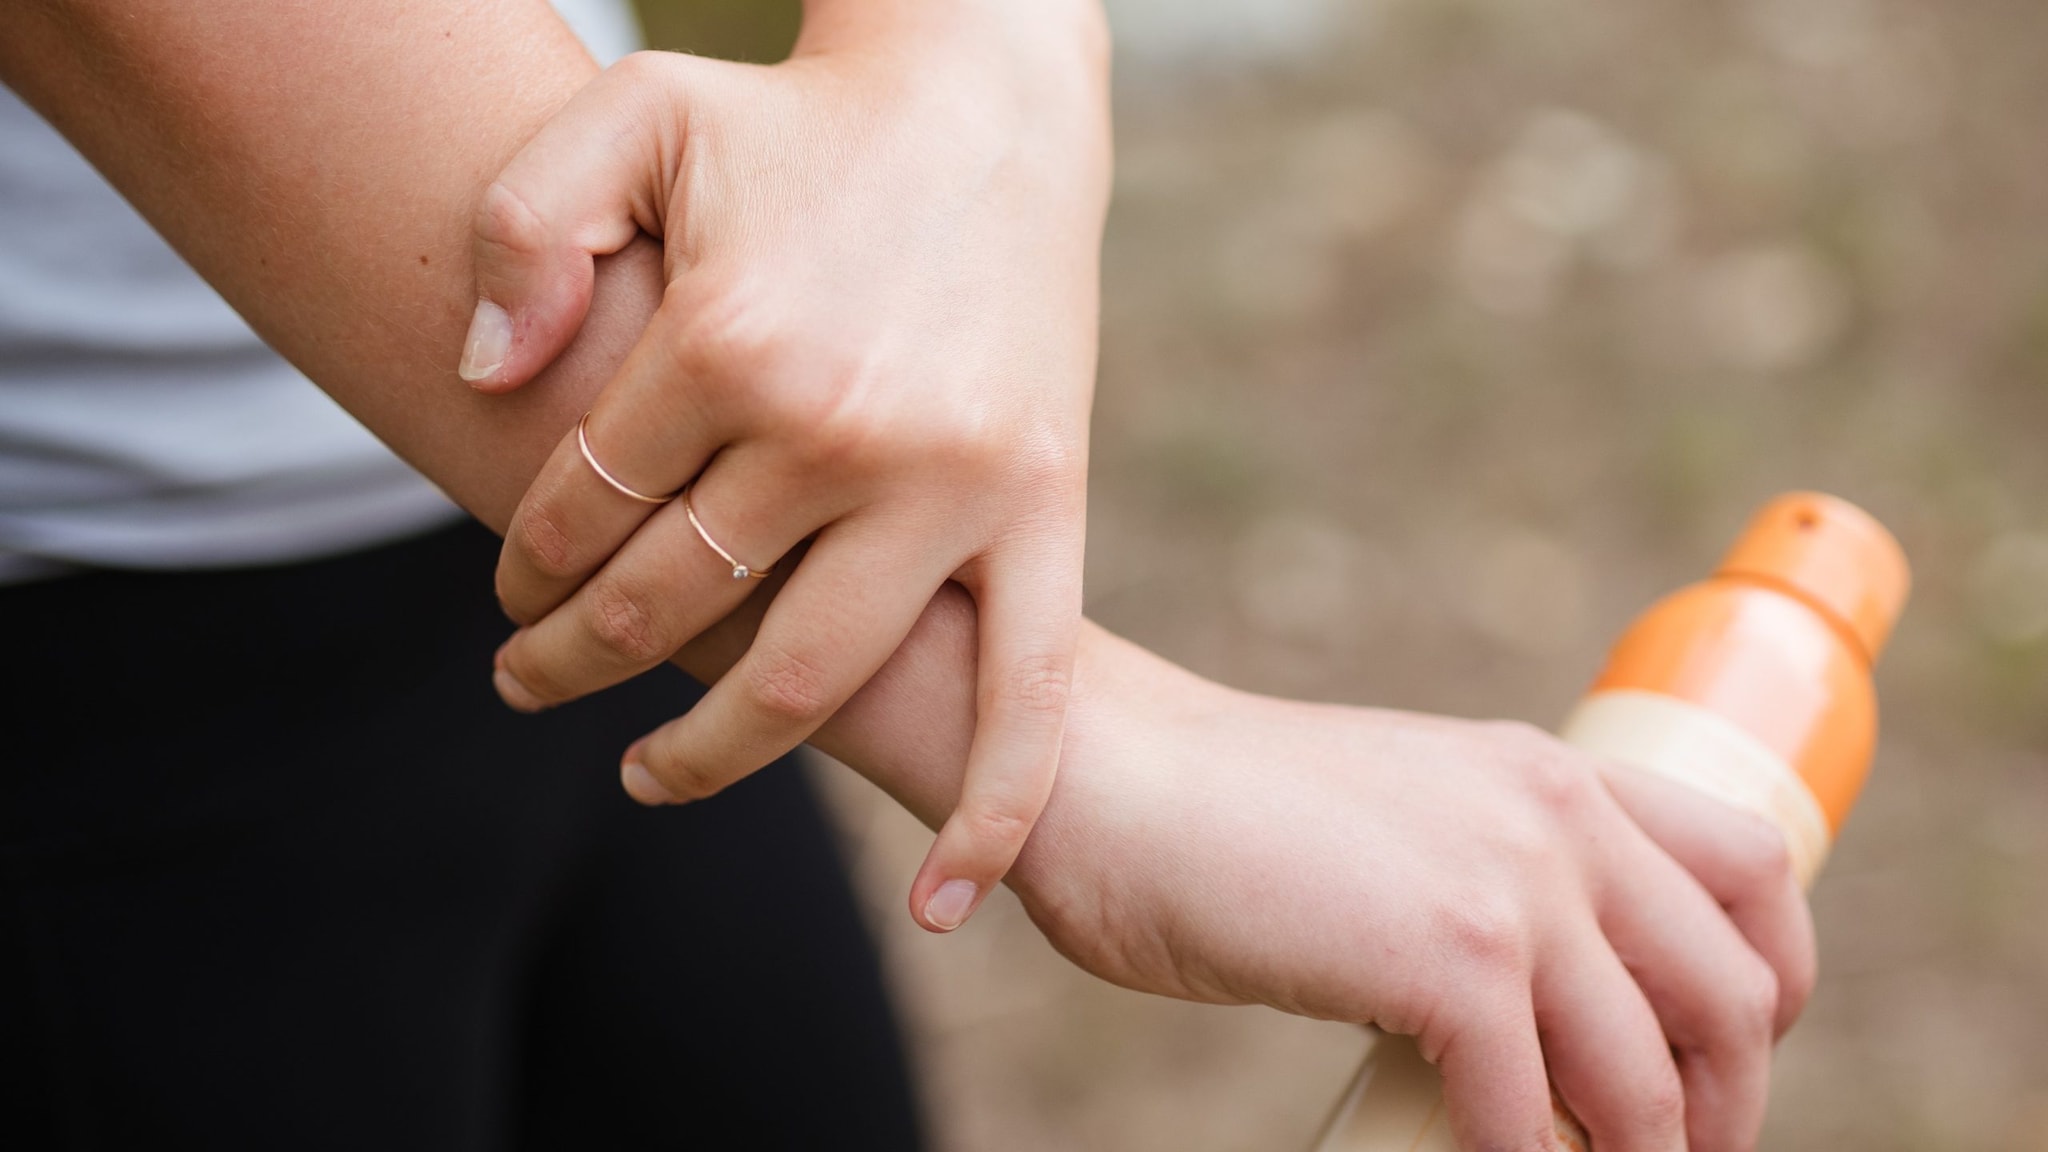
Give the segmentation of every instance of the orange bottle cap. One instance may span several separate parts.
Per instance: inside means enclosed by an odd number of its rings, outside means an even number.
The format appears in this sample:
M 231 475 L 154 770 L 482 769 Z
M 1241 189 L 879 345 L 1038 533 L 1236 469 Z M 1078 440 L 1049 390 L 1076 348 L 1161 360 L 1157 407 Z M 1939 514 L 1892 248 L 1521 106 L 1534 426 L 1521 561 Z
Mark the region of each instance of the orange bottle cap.
M 1802 492 L 1779 496 L 1760 510 L 1716 570 L 1716 576 L 1746 578 L 1775 586 L 1796 596 L 1820 612 L 1855 642 L 1866 659 L 1874 662 L 1884 645 L 1910 591 L 1910 571 L 1901 545 L 1879 522 L 1855 505 L 1825 494 Z

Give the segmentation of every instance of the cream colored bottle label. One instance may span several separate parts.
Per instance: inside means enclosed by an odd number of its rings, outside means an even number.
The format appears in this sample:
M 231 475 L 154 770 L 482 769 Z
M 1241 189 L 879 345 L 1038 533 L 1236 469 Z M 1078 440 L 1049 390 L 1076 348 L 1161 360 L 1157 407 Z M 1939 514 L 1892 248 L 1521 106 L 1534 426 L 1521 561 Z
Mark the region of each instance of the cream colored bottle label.
M 1579 748 L 1694 787 L 1730 805 L 1760 815 L 1783 831 L 1801 884 L 1810 887 L 1831 845 L 1827 818 L 1794 770 L 1753 736 L 1714 712 L 1676 698 L 1638 690 L 1614 690 L 1589 694 L 1563 727 L 1561 738 Z M 1378 1035 L 1366 1063 L 1318 1143 L 1314 1152 L 1459 1152 L 1444 1115 L 1441 1078 L 1408 1037 Z M 1574 1152 L 1588 1152 L 1590 1145 L 1581 1129 L 1560 1106 L 1555 1117 L 1559 1147 Z
M 1794 770 L 1747 731 L 1704 707 L 1664 695 L 1638 690 L 1614 690 L 1589 694 L 1565 724 L 1560 737 L 1574 746 L 1696 788 L 1729 805 L 1758 814 L 1783 832 L 1801 885 L 1810 888 L 1828 853 L 1832 836 L 1823 810 Z

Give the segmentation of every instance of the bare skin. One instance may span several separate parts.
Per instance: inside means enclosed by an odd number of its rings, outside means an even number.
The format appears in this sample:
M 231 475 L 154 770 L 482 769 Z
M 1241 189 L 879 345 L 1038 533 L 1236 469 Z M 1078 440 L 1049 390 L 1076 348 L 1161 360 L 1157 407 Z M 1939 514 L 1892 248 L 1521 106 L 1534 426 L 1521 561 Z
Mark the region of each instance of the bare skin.
M 911 890 L 910 909 L 929 930 L 955 929 L 1009 869 L 1042 809 L 1055 775 L 1079 622 L 1099 255 L 1109 187 L 1106 37 L 1092 3 L 1037 3 L 971 37 L 934 4 L 910 35 L 972 39 L 937 68 L 907 67 L 901 53 L 849 49 L 865 35 L 813 21 L 790 61 L 770 69 L 652 51 L 628 56 L 582 90 L 497 178 L 476 221 L 480 300 L 465 348 L 463 375 L 490 392 L 517 386 L 573 335 L 587 300 L 593 258 L 648 234 L 663 236 L 668 287 L 660 310 L 575 437 L 565 438 L 513 517 L 497 578 L 501 601 L 522 626 L 497 657 L 494 681 L 512 707 L 537 710 L 601 689 L 662 662 L 754 591 L 748 580 L 806 538 L 815 543 L 740 664 L 688 713 L 636 742 L 621 771 L 628 792 L 647 804 L 704 797 L 800 744 L 888 660 L 938 587 L 951 579 L 975 596 L 981 619 L 979 722 L 962 795 Z M 647 494 L 690 491 L 664 506 Z
M 1751 1149 L 1761 1123 L 1772 1036 L 1795 1016 L 1813 980 L 1812 931 L 1782 848 L 1755 822 L 1635 777 L 1604 784 L 1602 767 L 1530 729 L 1254 698 L 1204 681 L 1083 624 L 1056 786 L 1009 880 L 1050 940 L 1088 970 L 1133 988 L 1209 1001 L 1251 1002 L 1415 1033 L 1446 1073 L 1454 1128 L 1468 1150 L 1548 1148 L 1550 1077 L 1607 1152 Z M 484 189 L 596 69 L 544 5 L 373 2 L 283 9 L 200 0 L 135 6 L 115 0 L 28 0 L 0 8 L 0 75 L 68 135 L 260 332 L 392 446 L 491 526 L 503 530 L 531 482 L 656 313 L 664 283 L 659 249 L 638 241 L 600 264 L 589 320 L 563 357 L 513 396 L 478 396 L 454 372 L 475 301 L 470 226 Z M 972 601 L 950 584 L 930 603 L 892 660 L 812 738 L 936 827 L 955 809 L 975 728 L 976 623 Z M 678 657 L 692 674 L 714 682 L 741 657 L 776 589 L 770 585 Z M 910 2 L 860 6 L 879 32 Z

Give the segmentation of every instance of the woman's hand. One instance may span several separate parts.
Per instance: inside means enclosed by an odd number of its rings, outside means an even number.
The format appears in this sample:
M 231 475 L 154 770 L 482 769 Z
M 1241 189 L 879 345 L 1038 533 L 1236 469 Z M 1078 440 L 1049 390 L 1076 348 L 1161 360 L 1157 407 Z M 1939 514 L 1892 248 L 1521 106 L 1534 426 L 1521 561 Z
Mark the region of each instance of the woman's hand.
M 770 69 L 653 52 L 627 58 L 578 94 L 499 175 L 476 217 L 479 295 L 461 373 L 486 392 L 518 388 L 568 344 L 590 303 L 594 256 L 619 250 L 643 231 L 664 238 L 668 288 L 660 311 L 578 431 L 564 438 L 513 517 L 498 575 L 499 597 L 522 628 L 499 654 L 495 682 L 514 707 L 543 708 L 604 688 L 658 664 L 731 611 L 801 541 L 812 540 L 745 655 L 692 712 L 640 740 L 624 757 L 627 789 L 645 803 L 712 794 L 803 741 L 884 664 L 945 580 L 960 581 L 980 605 L 977 726 L 961 800 L 911 890 L 912 914 L 935 931 L 957 927 L 1008 869 L 1045 804 L 1056 771 L 1080 611 L 1087 431 L 1095 359 L 1098 254 L 1109 179 L 1105 32 L 1092 5 L 812 3 L 796 56 Z M 661 497 L 690 486 L 684 499 L 657 507 L 619 489 Z
M 1084 638 L 1060 786 L 1011 882 L 1054 945 L 1084 968 L 1126 987 L 1213 1003 L 1255 1002 L 1314 1017 L 1365 1022 L 1419 1037 L 1423 1053 L 1444 1071 L 1451 1124 L 1463 1149 L 1549 1149 L 1551 1081 L 1604 1152 L 1749 1152 L 1763 1122 L 1773 1039 L 1797 1014 L 1815 978 L 1812 928 L 1781 840 L 1765 823 L 1662 780 L 1602 765 L 1532 728 L 1272 700 L 1221 689 L 1095 631 Z M 893 667 L 878 680 L 877 700 L 897 695 Z

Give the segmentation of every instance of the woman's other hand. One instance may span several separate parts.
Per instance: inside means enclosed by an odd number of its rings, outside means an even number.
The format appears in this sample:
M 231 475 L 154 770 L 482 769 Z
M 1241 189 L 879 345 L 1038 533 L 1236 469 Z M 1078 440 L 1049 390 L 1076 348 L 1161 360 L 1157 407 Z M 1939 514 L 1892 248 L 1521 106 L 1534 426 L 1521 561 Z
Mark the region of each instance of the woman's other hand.
M 1105 29 L 1092 5 L 812 3 L 793 59 L 768 68 L 662 53 L 629 56 L 578 94 L 499 175 L 477 214 L 475 254 L 480 296 L 461 371 L 480 391 L 511 392 L 565 348 L 590 303 L 594 260 L 646 232 L 664 239 L 668 288 L 660 311 L 579 429 L 563 440 L 514 515 L 497 575 L 501 601 L 522 627 L 499 654 L 495 681 L 509 704 L 530 710 L 573 699 L 652 668 L 732 610 L 800 541 L 811 541 L 745 655 L 693 711 L 635 743 L 622 766 L 629 791 L 644 802 L 698 799 L 800 744 L 884 664 L 945 580 L 960 581 L 979 603 L 978 720 L 962 795 L 911 890 L 912 914 L 929 929 L 956 928 L 1008 869 L 1041 811 L 1056 771 L 1080 612 L 1088 419 L 1096 354 L 1099 250 L 1109 175 Z M 660 506 L 627 495 L 664 497 L 689 485 L 686 498 Z

